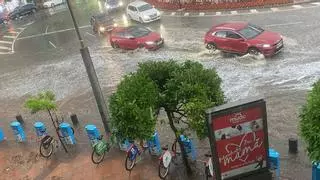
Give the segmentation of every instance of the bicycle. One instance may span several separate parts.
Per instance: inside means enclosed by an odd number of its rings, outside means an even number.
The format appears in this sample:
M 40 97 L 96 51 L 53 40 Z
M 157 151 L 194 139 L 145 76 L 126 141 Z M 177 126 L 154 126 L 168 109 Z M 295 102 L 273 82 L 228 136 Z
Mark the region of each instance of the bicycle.
M 100 164 L 103 160 L 105 156 L 106 152 L 108 152 L 110 149 L 111 148 L 109 143 L 107 141 L 103 140 L 103 135 L 101 135 L 93 145 L 93 149 L 91 157 L 92 162 L 95 164 Z M 98 157 L 97 158 L 97 159 L 94 158 Z
M 142 150 L 141 148 L 139 149 L 137 145 L 132 141 L 130 141 L 131 144 L 127 151 L 127 154 L 125 162 L 125 167 L 127 171 L 131 171 L 137 163 L 141 160 L 142 160 L 141 155 L 147 150 L 145 149 L 149 149 L 149 154 L 151 154 L 151 152 L 149 146 L 146 146 L 142 145 Z M 141 159 L 138 162 L 137 159 L 138 155 Z
M 167 176 L 169 172 L 169 167 L 170 169 L 171 162 L 175 163 L 178 152 L 177 154 L 176 150 L 176 146 L 175 148 L 173 147 L 177 145 L 176 144 L 175 142 L 172 146 L 172 150 L 171 153 L 168 149 L 168 145 L 167 145 L 164 147 L 162 147 L 163 152 L 164 151 L 160 157 L 159 158 L 159 165 L 158 174 L 160 178 L 161 179 L 165 179 Z

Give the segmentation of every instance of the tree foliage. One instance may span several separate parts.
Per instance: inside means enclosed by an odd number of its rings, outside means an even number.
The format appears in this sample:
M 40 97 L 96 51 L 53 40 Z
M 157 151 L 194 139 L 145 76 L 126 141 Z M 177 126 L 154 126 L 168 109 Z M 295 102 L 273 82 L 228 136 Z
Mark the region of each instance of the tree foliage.
M 38 93 L 36 96 L 31 96 L 31 97 L 27 99 L 24 106 L 30 110 L 32 114 L 33 113 L 36 113 L 40 111 L 56 110 L 57 106 L 55 100 L 55 94 L 51 91 L 46 91 Z
M 320 140 L 319 142 L 320 136 L 320 80 L 314 84 L 312 90 L 308 95 L 306 104 L 304 105 L 300 114 L 300 129 L 301 135 L 307 144 L 307 149 L 309 157 L 312 161 L 320 161 Z
M 119 85 L 116 93 L 112 95 L 110 100 L 111 122 L 113 128 L 115 128 L 118 136 L 124 138 L 128 138 L 133 140 L 138 139 L 140 140 L 149 139 L 154 132 L 156 121 L 154 114 L 158 101 L 158 93 L 156 85 L 148 78 L 146 76 L 138 74 L 132 74 L 127 76 L 123 79 Z

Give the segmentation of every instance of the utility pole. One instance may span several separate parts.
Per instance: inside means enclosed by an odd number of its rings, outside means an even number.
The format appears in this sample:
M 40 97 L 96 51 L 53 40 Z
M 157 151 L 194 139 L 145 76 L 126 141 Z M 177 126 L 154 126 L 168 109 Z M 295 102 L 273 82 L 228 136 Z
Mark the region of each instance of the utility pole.
M 98 108 L 104 127 L 105 131 L 107 135 L 110 133 L 110 129 L 108 125 L 108 112 L 106 103 L 99 83 L 95 69 L 92 61 L 88 47 L 85 46 L 82 38 L 79 31 L 79 28 L 76 21 L 74 17 L 73 11 L 69 0 L 66 0 L 70 13 L 74 26 L 76 32 L 79 40 L 81 48 L 80 51 L 87 73 L 96 101 Z

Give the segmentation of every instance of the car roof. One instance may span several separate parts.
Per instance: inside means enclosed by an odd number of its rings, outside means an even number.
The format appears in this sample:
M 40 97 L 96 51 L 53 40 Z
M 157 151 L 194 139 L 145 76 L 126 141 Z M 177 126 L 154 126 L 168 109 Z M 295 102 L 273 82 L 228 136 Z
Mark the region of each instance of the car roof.
M 129 5 L 137 7 L 138 7 L 149 3 L 143 1 L 137 0 L 139 1 L 136 1 L 129 3 Z
M 247 22 L 225 22 L 227 23 L 223 23 L 215 26 L 211 29 L 220 30 L 230 30 L 237 31 L 242 29 L 246 27 L 249 23 Z

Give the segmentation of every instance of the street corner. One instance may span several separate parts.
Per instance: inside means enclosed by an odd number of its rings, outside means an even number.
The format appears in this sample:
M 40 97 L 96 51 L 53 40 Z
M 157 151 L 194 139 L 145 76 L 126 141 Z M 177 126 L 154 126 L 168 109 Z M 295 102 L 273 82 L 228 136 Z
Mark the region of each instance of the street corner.
M 1 30 L 0 39 L 0 55 L 3 54 L 13 54 L 14 52 L 14 44 L 16 40 L 20 34 L 24 29 L 23 27 L 19 28 L 5 27 L 5 28 Z
M 312 8 L 320 7 L 320 2 L 314 1 L 310 1 L 312 2 L 304 2 L 295 4 L 279 6 L 264 8 L 266 7 L 255 7 L 242 9 L 228 10 L 222 10 L 216 9 L 218 10 L 212 9 L 214 10 L 197 10 L 189 11 L 184 9 L 170 10 L 162 10 L 161 12 L 162 16 L 169 17 L 188 17 L 217 16 L 225 16 L 246 15 L 253 15 L 267 13 L 273 13 L 285 11 L 289 11 L 305 9 Z

